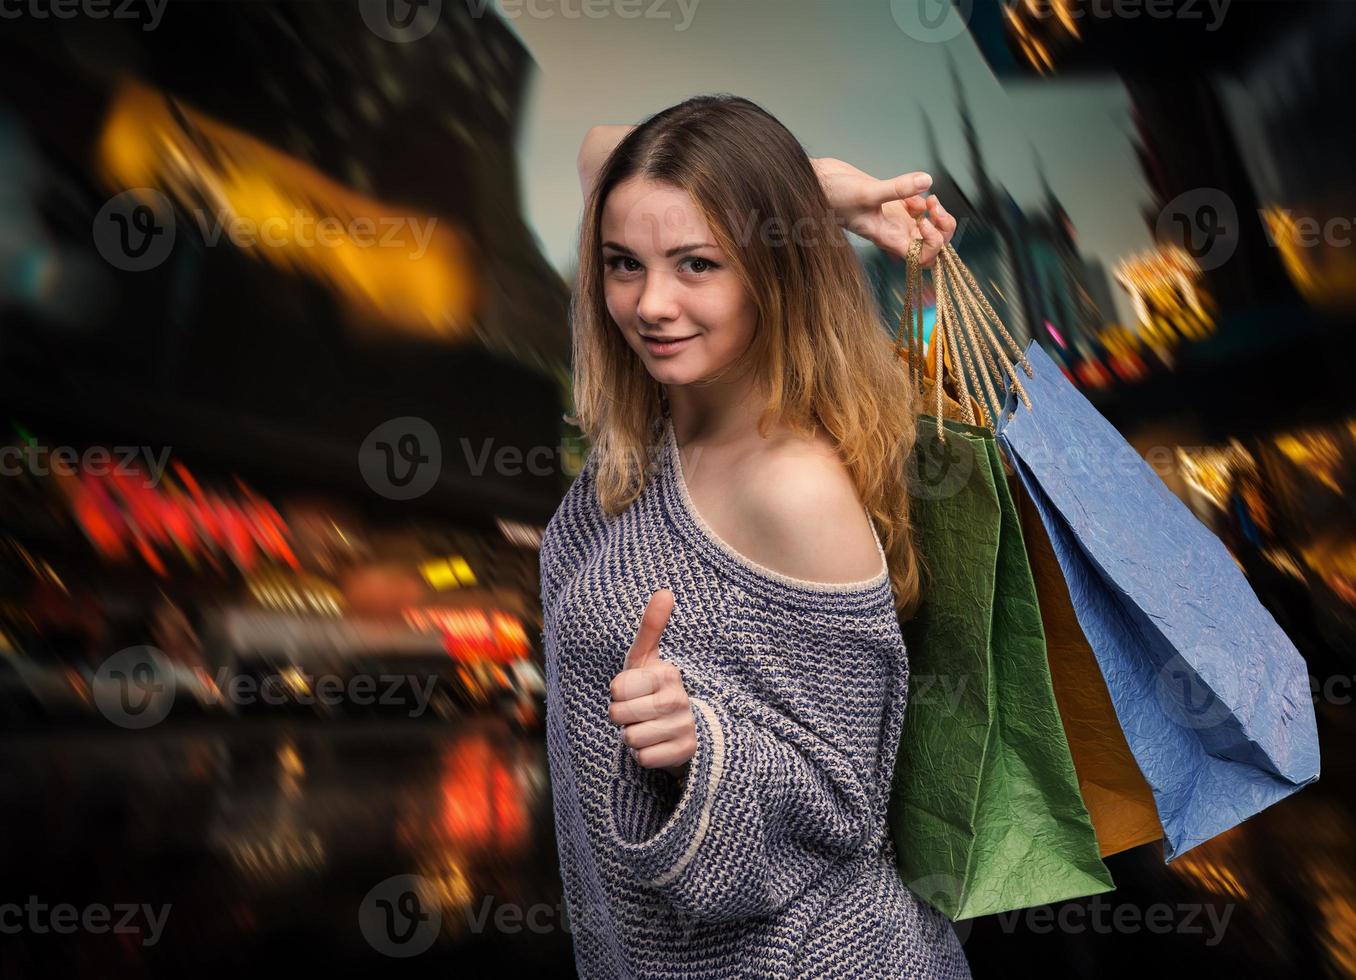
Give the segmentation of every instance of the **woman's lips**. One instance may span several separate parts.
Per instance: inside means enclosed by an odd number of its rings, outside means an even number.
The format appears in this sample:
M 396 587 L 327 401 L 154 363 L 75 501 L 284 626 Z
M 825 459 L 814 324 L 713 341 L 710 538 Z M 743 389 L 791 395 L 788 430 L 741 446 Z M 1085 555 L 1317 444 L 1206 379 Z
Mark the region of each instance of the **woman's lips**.
M 647 349 L 656 356 L 664 356 L 676 353 L 684 348 L 686 344 L 697 335 L 693 335 L 688 337 L 666 341 L 660 341 L 647 338 L 643 338 Z

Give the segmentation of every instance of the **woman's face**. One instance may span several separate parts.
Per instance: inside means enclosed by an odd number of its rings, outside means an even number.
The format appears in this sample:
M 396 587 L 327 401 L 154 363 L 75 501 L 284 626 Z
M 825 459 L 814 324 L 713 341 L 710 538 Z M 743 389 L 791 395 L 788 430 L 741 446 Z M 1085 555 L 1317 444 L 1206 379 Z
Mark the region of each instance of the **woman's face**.
M 636 177 L 615 186 L 605 202 L 601 225 L 604 292 L 609 313 L 653 378 L 665 385 L 685 385 L 708 377 L 725 368 L 745 351 L 754 335 L 757 318 L 756 306 L 713 239 L 704 217 L 684 189 Z M 665 345 L 647 341 L 648 336 L 679 342 Z

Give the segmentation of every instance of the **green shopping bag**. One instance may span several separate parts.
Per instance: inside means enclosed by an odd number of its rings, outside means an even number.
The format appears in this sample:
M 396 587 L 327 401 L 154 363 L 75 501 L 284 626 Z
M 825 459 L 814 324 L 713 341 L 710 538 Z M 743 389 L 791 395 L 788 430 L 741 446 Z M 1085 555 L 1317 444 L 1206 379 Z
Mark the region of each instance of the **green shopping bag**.
M 913 522 L 925 566 L 924 599 L 916 615 L 902 625 L 909 657 L 910 691 L 895 769 L 888 817 L 899 871 L 906 885 L 953 921 L 1102 893 L 1115 889 L 1081 794 L 1053 690 L 1037 597 L 1017 513 L 991 430 L 944 418 L 945 440 L 939 440 L 936 417 L 920 415 L 911 475 Z

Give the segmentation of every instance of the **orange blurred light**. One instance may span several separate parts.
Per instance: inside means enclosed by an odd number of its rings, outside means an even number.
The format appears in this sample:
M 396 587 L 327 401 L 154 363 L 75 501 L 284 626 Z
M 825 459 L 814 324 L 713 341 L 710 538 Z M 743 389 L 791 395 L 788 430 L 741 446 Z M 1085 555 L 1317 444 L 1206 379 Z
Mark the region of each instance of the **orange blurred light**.
M 362 196 L 308 164 L 145 85 L 125 78 L 119 83 L 97 147 L 104 178 L 116 190 L 159 189 L 208 227 L 203 231 L 232 243 L 232 229 L 252 232 L 240 247 L 246 254 L 289 272 L 306 274 L 330 287 L 354 308 L 404 330 L 446 339 L 470 337 L 481 294 L 467 238 L 444 220 Z

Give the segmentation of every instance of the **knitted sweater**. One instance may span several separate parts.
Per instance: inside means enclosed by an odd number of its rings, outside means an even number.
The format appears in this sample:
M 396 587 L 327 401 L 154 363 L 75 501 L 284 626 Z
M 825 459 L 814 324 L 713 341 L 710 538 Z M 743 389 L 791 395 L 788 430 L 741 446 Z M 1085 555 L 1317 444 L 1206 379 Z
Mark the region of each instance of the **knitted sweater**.
M 969 965 L 950 922 L 906 887 L 898 875 L 885 815 L 908 687 L 907 659 L 885 568 L 872 580 L 844 584 L 807 582 L 774 572 L 737 553 L 705 524 L 688 495 L 671 423 L 667 416 L 656 425 L 657 446 L 642 494 L 620 515 L 608 516 L 597 506 L 591 455 L 546 528 L 539 550 L 547 681 L 547 742 L 561 875 L 578 973 L 586 980 L 613 978 L 967 978 Z M 661 658 L 680 666 L 695 722 L 698 745 L 682 787 L 667 771 L 640 766 L 609 717 L 610 690 L 654 590 L 671 588 L 676 604 L 659 642 Z

